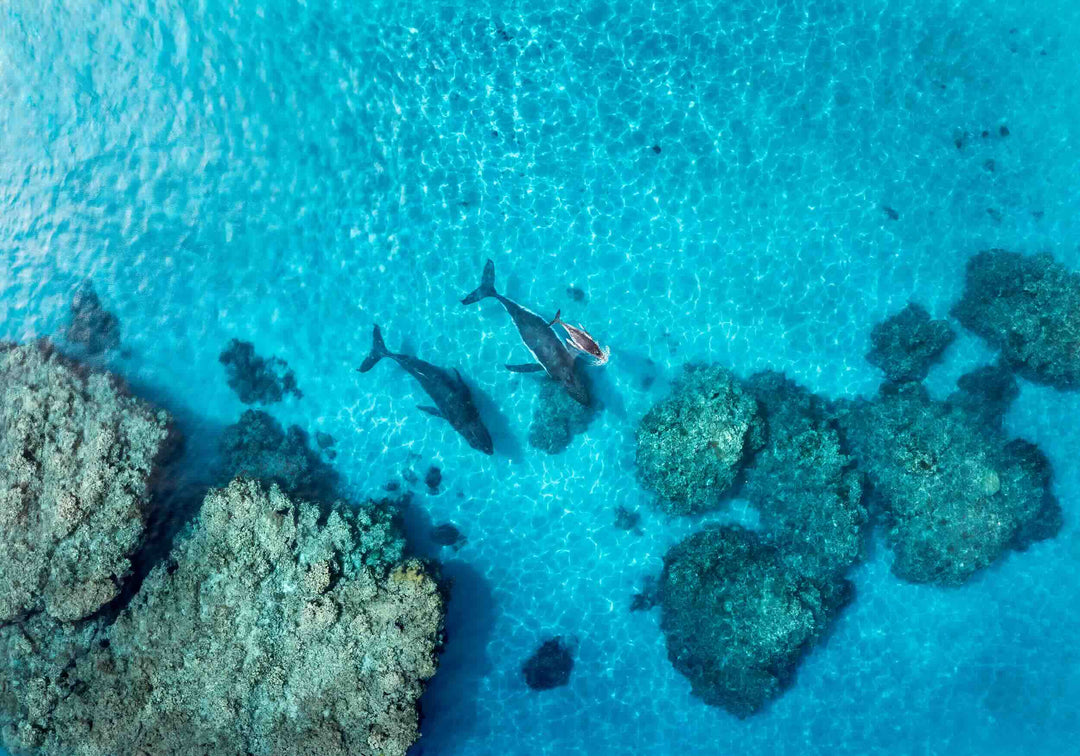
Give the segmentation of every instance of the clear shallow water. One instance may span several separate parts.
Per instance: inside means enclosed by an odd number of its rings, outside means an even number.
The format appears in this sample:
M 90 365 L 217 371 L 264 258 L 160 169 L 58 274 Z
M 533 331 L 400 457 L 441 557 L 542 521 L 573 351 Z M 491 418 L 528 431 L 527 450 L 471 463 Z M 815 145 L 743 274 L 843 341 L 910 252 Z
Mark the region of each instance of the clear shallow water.
M 964 261 L 981 248 L 1050 249 L 1067 266 L 1080 269 L 1080 99 L 1071 95 L 1080 60 L 1080 12 L 1071 3 L 777 2 L 592 5 L 309 3 L 191 3 L 184 11 L 145 3 L 8 3 L 0 20 L 0 337 L 21 340 L 58 331 L 75 285 L 88 276 L 122 324 L 124 349 L 109 365 L 182 417 L 198 462 L 242 409 L 216 358 L 232 336 L 289 361 L 306 396 L 270 408 L 280 420 L 337 437 L 338 468 L 358 494 L 372 494 L 409 467 L 443 469 L 443 493 L 417 496 L 418 519 L 457 522 L 469 543 L 452 557 L 459 585 L 445 665 L 426 699 L 422 754 L 868 754 L 1066 754 L 1080 729 L 1080 653 L 1077 649 L 1080 542 L 1074 504 L 1080 491 L 1080 434 L 1072 425 L 1080 397 L 1025 385 L 1008 427 L 1040 444 L 1052 460 L 1067 522 L 1057 538 L 1010 557 L 958 591 L 904 585 L 890 575 L 884 547 L 854 574 L 859 598 L 801 669 L 796 686 L 764 713 L 744 723 L 698 702 L 667 660 L 656 614 L 628 613 L 629 596 L 672 544 L 701 524 L 658 517 L 633 477 L 633 427 L 684 362 L 708 358 L 745 374 L 772 366 L 829 397 L 871 393 L 880 377 L 863 359 L 872 325 L 913 298 L 941 317 L 959 292 Z M 500 289 L 545 314 L 559 308 L 611 344 L 616 353 L 601 382 L 608 409 L 562 456 L 547 457 L 524 443 L 537 385 L 500 367 L 528 357 L 500 308 L 488 303 L 465 310 L 457 300 L 477 285 L 484 258 L 495 259 Z M 500 416 L 499 455 L 488 459 L 468 449 L 450 429 L 414 409 L 426 397 L 389 364 L 359 376 L 375 321 L 390 345 L 463 370 Z M 539 695 L 525 688 L 519 665 L 549 633 L 577 637 L 579 657 L 569 686 Z M 942 395 L 962 371 L 992 356 L 965 333 L 928 381 Z M 612 527 L 617 505 L 643 509 L 641 537 Z M 659 365 L 659 381 L 643 390 L 648 358 Z M 588 293 L 576 304 L 565 291 L 572 284 Z

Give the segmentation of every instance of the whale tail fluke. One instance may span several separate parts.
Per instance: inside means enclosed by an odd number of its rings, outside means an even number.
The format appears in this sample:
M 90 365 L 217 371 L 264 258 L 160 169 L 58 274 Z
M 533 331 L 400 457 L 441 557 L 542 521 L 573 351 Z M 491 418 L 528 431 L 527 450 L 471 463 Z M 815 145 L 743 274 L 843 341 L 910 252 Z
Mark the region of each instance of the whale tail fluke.
M 389 356 L 389 352 L 384 343 L 379 326 L 375 325 L 373 331 L 373 343 L 371 351 L 357 371 L 365 373 L 372 369 L 383 357 Z
M 561 309 L 558 309 L 554 317 L 548 324 L 549 327 L 552 327 L 561 322 Z
M 497 292 L 495 288 L 495 271 L 493 261 L 489 259 L 484 266 L 481 283 L 479 287 L 468 295 L 462 301 L 462 305 L 469 305 L 489 297 L 497 296 Z

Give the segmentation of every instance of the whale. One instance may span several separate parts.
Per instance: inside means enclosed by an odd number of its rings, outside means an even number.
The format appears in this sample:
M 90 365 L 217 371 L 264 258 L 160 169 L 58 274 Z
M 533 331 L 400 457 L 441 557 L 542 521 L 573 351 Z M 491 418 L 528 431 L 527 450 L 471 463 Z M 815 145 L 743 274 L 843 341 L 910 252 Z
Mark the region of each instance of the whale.
M 382 358 L 390 358 L 418 382 L 431 399 L 435 406 L 421 405 L 417 408 L 430 415 L 444 419 L 464 438 L 471 447 L 489 455 L 493 454 L 493 444 L 491 436 L 473 402 L 470 389 L 456 369 L 451 372 L 413 356 L 391 352 L 386 348 L 379 326 L 375 325 L 373 331 L 373 345 L 370 353 L 357 370 L 362 373 L 369 372 Z
M 560 384 L 571 397 L 583 405 L 591 406 L 591 397 L 587 386 L 576 367 L 576 355 L 572 353 L 549 325 L 549 321 L 499 293 L 495 287 L 495 270 L 493 261 L 488 259 L 484 267 L 480 286 L 461 300 L 463 305 L 470 305 L 487 298 L 493 298 L 502 304 L 518 331 L 522 341 L 535 359 L 534 363 L 506 365 L 508 370 L 521 373 L 545 371 L 547 375 Z
M 557 310 L 555 317 L 548 325 L 552 326 L 559 325 L 567 332 L 566 344 L 568 348 L 582 353 L 596 366 L 604 366 L 610 358 L 610 348 L 601 346 L 581 325 L 575 326 L 569 324 L 561 319 L 561 310 Z

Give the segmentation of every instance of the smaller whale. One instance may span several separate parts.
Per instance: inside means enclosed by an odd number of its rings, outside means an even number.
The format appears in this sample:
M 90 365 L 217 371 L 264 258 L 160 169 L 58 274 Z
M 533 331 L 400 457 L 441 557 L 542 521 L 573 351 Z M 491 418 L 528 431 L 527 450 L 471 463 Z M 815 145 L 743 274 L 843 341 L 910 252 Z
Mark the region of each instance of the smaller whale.
M 579 325 L 575 327 L 561 320 L 561 309 L 556 314 L 550 325 L 561 325 L 567 334 L 566 345 L 570 348 L 578 351 L 590 358 L 594 366 L 602 366 L 608 362 L 611 351 L 609 347 L 601 347 L 598 342 Z
M 571 397 L 585 406 L 591 405 L 591 398 L 586 384 L 576 370 L 575 355 L 570 352 L 544 318 L 498 293 L 494 284 L 495 276 L 494 263 L 489 258 L 484 267 L 481 285 L 462 300 L 462 305 L 469 305 L 486 298 L 495 298 L 503 305 L 517 329 L 522 340 L 537 362 L 523 365 L 506 365 L 513 372 L 535 372 L 543 370 L 564 388 Z
M 456 369 L 452 373 L 444 369 L 409 355 L 392 353 L 385 346 L 379 326 L 375 325 L 373 331 L 373 345 L 369 355 L 357 370 L 362 373 L 368 372 L 384 357 L 391 358 L 417 381 L 434 402 L 435 407 L 420 405 L 419 409 L 431 415 L 445 419 L 474 448 L 486 454 L 493 454 L 493 441 L 473 402 L 470 390 Z

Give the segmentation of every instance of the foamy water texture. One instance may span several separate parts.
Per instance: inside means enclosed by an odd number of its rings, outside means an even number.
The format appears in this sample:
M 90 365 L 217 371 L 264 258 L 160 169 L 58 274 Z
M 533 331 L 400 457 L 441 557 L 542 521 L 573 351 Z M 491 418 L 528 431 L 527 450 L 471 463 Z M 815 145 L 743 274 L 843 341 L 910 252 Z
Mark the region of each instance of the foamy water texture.
M 744 722 L 698 701 L 667 659 L 657 612 L 628 612 L 630 598 L 670 546 L 702 523 L 659 516 L 634 478 L 632 429 L 685 362 L 715 360 L 742 375 L 773 367 L 829 398 L 872 393 L 881 375 L 864 361 L 872 325 L 913 299 L 941 318 L 960 292 L 964 262 L 979 249 L 1051 250 L 1067 267 L 1080 268 L 1080 97 L 1080 10 L 1075 2 L 761 1 L 465 4 L 203 0 L 179 11 L 174 3 L 10 1 L 0 13 L 0 337 L 19 340 L 54 333 L 65 323 L 72 291 L 86 277 L 121 323 L 123 348 L 107 364 L 178 415 L 192 441 L 191 464 L 208 464 L 217 433 L 243 411 L 216 357 L 233 336 L 288 361 L 305 396 L 269 408 L 278 419 L 337 438 L 337 467 L 357 495 L 375 494 L 409 468 L 419 473 L 413 523 L 454 521 L 469 539 L 458 552 L 442 551 L 457 582 L 444 665 L 423 702 L 425 718 L 416 756 L 623 754 L 1067 754 L 1080 731 L 1080 534 L 1076 517 L 1080 483 L 1080 396 L 1024 384 L 1007 428 L 1040 444 L 1052 461 L 1066 523 L 1058 537 L 1008 557 L 955 591 L 900 583 L 881 544 L 854 574 L 858 598 L 800 669 L 796 685 L 766 711 Z M 491 301 L 462 308 L 487 256 L 495 261 L 499 289 L 541 313 L 579 321 L 614 350 L 597 389 L 607 409 L 562 455 L 548 457 L 525 443 L 538 383 L 501 367 L 530 358 L 501 308 Z M 416 410 L 428 397 L 392 363 L 358 374 L 376 321 L 390 346 L 463 371 L 494 421 L 497 455 L 478 455 L 445 424 Z M 521 664 L 550 634 L 577 638 L 577 660 L 569 685 L 539 694 L 525 687 Z M 928 381 L 943 396 L 960 373 L 993 357 L 965 331 Z M 612 526 L 619 505 L 642 511 L 641 536 Z M 429 495 L 421 479 L 433 463 L 443 471 L 441 491 Z M 755 519 L 738 501 L 722 518 Z

